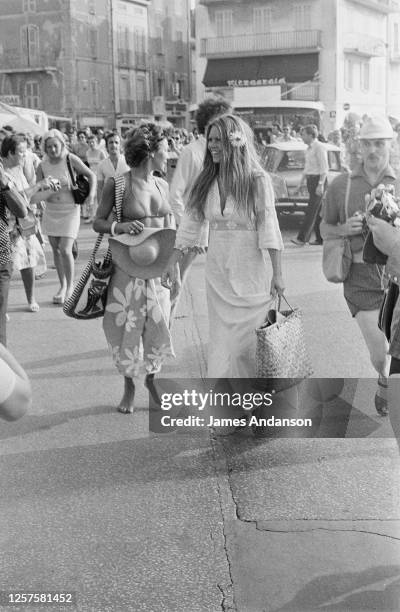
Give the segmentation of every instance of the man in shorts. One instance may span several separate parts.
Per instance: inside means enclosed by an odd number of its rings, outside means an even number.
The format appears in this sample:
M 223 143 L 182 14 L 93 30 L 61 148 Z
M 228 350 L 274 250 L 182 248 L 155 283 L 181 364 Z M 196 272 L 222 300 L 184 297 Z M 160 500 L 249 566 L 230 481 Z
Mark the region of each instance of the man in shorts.
M 323 210 L 321 230 L 323 235 L 347 236 L 350 240 L 352 255 L 352 263 L 348 276 L 343 284 L 344 296 L 351 313 L 358 324 L 370 354 L 371 363 L 379 376 L 375 400 L 375 406 L 378 413 L 383 416 L 388 415 L 387 400 L 387 378 L 389 374 L 390 360 L 388 353 L 388 344 L 383 332 L 379 330 L 377 325 L 379 310 L 383 296 L 383 266 L 364 263 L 362 255 L 365 232 L 364 220 L 366 209 L 365 196 L 380 184 L 395 186 L 395 193 L 400 196 L 400 187 L 395 173 L 389 165 L 389 159 L 393 131 L 389 121 L 385 117 L 377 116 L 366 119 L 359 133 L 362 160 L 360 165 L 354 169 L 350 175 L 344 174 L 336 178 L 328 188 L 325 205 Z M 349 181 L 348 214 L 346 219 L 345 204 L 348 181 Z

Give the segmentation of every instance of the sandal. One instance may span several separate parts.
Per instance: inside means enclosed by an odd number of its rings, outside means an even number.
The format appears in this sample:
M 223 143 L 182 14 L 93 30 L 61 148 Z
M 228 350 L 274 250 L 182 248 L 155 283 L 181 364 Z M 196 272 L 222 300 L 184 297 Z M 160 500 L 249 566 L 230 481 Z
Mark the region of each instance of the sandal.
M 388 404 L 387 397 L 382 397 L 380 394 L 379 388 L 374 397 L 375 408 L 377 412 L 380 416 L 384 417 L 388 416 Z M 387 390 L 388 386 L 385 378 L 378 378 L 378 387 Z
M 53 304 L 58 305 L 63 305 L 64 303 L 64 295 L 56 294 L 52 299 Z

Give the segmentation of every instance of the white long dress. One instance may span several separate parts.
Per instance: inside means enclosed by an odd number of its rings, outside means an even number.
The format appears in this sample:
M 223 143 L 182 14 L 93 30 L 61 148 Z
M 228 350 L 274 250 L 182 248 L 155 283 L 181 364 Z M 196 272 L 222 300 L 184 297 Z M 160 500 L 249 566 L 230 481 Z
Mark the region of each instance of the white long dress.
M 208 245 L 206 265 L 206 283 L 209 323 L 208 378 L 247 378 L 256 376 L 255 365 L 256 339 L 255 329 L 265 322 L 270 296 L 270 283 L 271 275 L 267 249 L 283 250 L 283 244 L 274 204 L 274 195 L 270 179 L 266 174 L 256 176 L 256 192 L 255 201 L 258 219 L 252 222 L 246 215 L 237 211 L 232 197 L 228 197 L 222 215 L 217 180 L 211 187 L 206 201 L 204 222 L 198 221 L 185 213 L 177 233 L 176 248 L 183 248 Z

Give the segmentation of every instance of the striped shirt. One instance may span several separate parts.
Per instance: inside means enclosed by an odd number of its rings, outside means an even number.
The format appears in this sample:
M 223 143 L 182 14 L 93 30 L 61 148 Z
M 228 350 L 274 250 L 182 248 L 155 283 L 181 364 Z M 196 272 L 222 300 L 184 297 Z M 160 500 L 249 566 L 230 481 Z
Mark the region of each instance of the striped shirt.
M 11 245 L 9 233 L 8 217 L 7 210 L 6 200 L 4 194 L 0 192 L 0 266 L 7 264 L 11 261 Z

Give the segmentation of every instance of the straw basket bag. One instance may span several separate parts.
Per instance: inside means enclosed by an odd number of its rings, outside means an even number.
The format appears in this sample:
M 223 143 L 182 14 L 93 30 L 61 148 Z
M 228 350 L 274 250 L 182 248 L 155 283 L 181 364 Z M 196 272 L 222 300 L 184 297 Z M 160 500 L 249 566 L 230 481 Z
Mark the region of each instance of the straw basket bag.
M 302 319 L 302 312 L 298 309 L 293 309 L 284 297 L 283 298 L 291 310 L 281 310 L 281 298 L 279 296 L 276 308 L 268 311 L 266 324 L 256 330 L 257 341 L 256 350 L 256 374 L 258 378 L 273 378 L 286 379 L 280 387 L 284 388 L 296 384 L 296 380 L 310 377 L 313 371 L 308 353 Z

